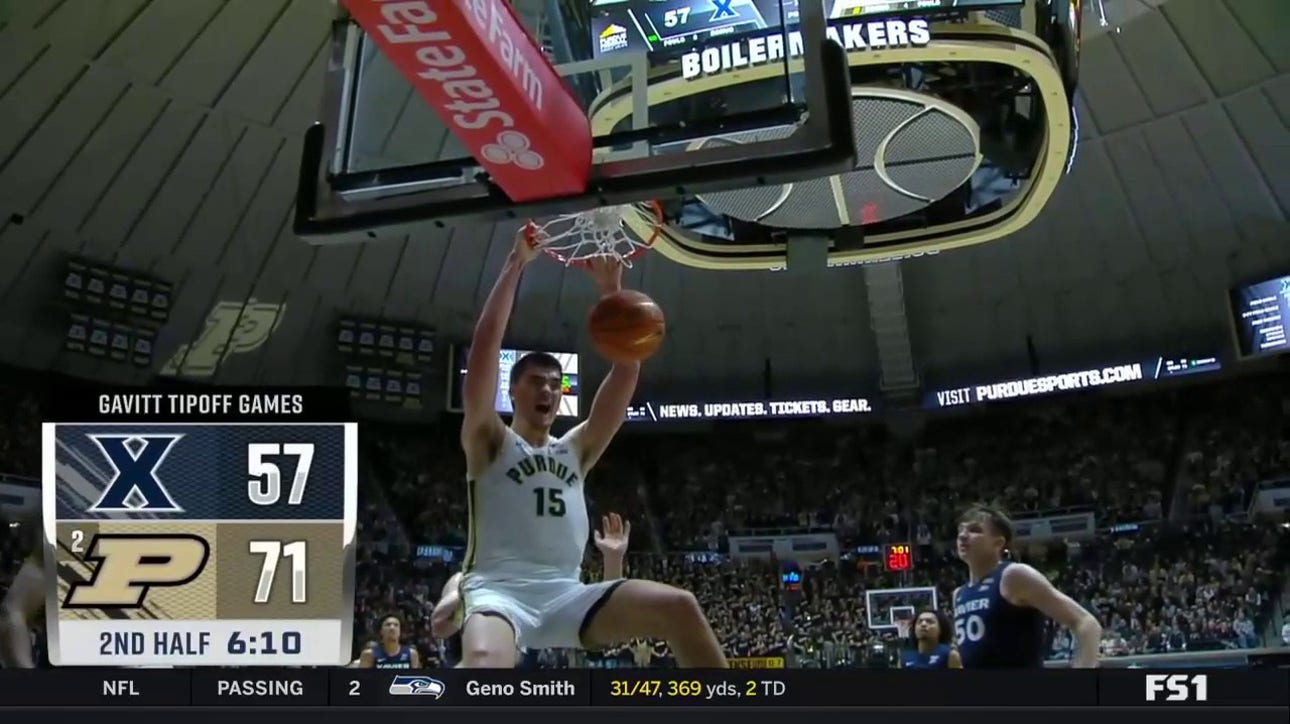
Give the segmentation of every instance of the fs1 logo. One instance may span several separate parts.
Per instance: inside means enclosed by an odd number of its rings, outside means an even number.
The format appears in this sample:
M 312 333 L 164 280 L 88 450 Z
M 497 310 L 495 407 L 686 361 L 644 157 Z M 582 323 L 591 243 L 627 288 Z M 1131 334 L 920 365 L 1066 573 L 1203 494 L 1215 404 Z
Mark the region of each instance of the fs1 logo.
M 1147 701 L 1185 702 L 1189 701 L 1203 702 L 1208 700 L 1208 676 L 1203 674 L 1192 675 L 1180 674 L 1168 675 L 1150 674 L 1145 677 L 1146 689 L 1145 693 Z

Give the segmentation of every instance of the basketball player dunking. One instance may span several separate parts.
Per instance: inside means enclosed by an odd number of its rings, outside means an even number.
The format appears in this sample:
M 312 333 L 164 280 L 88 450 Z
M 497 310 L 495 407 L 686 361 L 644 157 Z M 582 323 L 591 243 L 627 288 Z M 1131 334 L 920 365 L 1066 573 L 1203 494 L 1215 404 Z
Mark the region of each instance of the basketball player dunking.
M 586 420 L 558 439 L 549 434 L 561 401 L 562 370 L 556 358 L 539 352 L 526 355 L 515 363 L 508 382 L 514 418 L 508 428 L 495 411 L 500 349 L 522 272 L 540 251 L 520 233 L 480 314 L 469 351 L 463 394 L 464 419 L 461 440 L 466 459 L 470 518 L 469 543 L 459 588 L 464 616 L 462 667 L 514 668 L 518 648 L 595 648 L 642 637 L 667 640 L 682 666 L 710 668 L 727 666 L 720 645 L 692 593 L 656 582 L 624 579 L 585 584 L 580 581 L 580 567 L 589 529 L 584 490 L 587 476 L 622 425 L 639 376 L 640 362 L 615 362 L 595 395 Z M 622 265 L 615 259 L 600 256 L 587 266 L 602 295 L 621 290 Z
M 1042 668 L 1046 648 L 1044 617 L 1070 629 L 1077 645 L 1071 668 L 1093 668 L 1097 666 L 1102 627 L 1091 613 L 1053 586 L 1045 576 L 1031 566 L 1005 559 L 1013 534 L 1013 525 L 1005 514 L 993 508 L 979 506 L 971 509 L 961 518 L 957 536 L 957 553 L 969 568 L 969 582 L 954 591 L 955 639 L 963 667 L 969 669 Z
M 415 647 L 401 643 L 402 618 L 396 614 L 390 614 L 381 619 L 380 640 L 364 650 L 354 668 L 399 669 L 416 669 L 421 668 L 420 656 Z
M 40 541 L 40 527 L 37 519 L 22 521 L 18 529 L 22 537 L 22 544 L 26 551 L 26 557 L 14 578 L 0 605 L 0 614 L 4 617 L 0 623 L 0 663 L 6 668 L 35 668 L 30 625 L 41 609 L 46 592 L 45 573 Z

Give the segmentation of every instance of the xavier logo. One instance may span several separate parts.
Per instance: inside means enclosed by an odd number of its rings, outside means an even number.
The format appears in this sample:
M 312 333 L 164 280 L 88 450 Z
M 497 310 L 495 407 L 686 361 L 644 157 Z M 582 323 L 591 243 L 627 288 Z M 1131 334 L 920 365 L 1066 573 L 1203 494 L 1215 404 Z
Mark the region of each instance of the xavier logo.
M 711 20 L 715 21 L 733 17 L 738 17 L 738 13 L 731 7 L 735 0 L 713 0 L 714 12 Z
M 95 566 L 89 580 L 72 583 L 63 602 L 64 609 L 96 608 L 138 608 L 142 606 L 151 587 L 170 587 L 181 586 L 194 581 L 205 567 L 210 555 L 209 544 L 199 536 L 182 534 L 97 534 L 91 540 L 84 559 Z
M 183 509 L 177 505 L 157 475 L 157 471 L 173 447 L 184 436 L 179 434 L 161 434 L 157 435 L 88 435 L 89 439 L 99 448 L 113 469 L 113 477 L 97 501 L 86 510 L 90 512 L 161 512 L 182 513 Z

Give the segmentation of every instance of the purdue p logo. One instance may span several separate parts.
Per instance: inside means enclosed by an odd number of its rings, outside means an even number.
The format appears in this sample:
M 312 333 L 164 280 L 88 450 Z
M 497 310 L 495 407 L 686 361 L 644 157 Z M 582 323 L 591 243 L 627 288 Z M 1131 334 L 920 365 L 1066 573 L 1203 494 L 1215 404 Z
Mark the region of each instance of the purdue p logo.
M 95 564 L 90 580 L 71 584 L 63 603 L 65 609 L 96 608 L 138 608 L 142 606 L 150 588 L 182 586 L 196 579 L 206 565 L 210 552 L 208 543 L 198 536 L 179 534 L 100 534 L 93 536 L 84 559 Z

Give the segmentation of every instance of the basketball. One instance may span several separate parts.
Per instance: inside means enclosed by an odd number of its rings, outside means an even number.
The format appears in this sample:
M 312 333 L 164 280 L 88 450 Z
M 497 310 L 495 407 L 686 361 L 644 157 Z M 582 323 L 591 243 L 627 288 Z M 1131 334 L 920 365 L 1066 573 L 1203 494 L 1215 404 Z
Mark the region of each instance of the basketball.
M 648 296 L 635 290 L 623 290 L 602 297 L 589 314 L 588 327 L 593 346 L 598 354 L 611 361 L 618 362 L 642 361 L 653 355 L 661 344 L 665 331 L 665 319 L 660 307 Z

